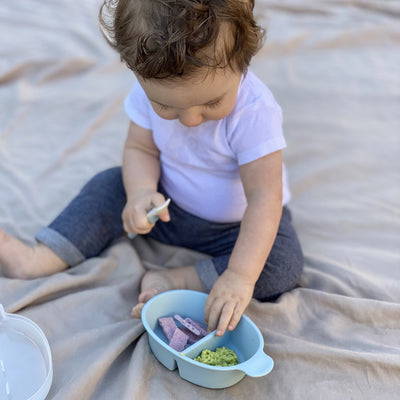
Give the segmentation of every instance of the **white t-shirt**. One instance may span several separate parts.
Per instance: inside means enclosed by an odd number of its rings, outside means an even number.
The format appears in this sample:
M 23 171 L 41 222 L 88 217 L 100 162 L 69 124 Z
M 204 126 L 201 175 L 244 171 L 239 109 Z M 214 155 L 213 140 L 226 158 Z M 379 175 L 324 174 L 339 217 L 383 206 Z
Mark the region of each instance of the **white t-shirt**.
M 249 70 L 241 81 L 235 106 L 232 112 L 222 120 L 207 121 L 195 127 L 186 127 L 177 120 L 164 120 L 155 113 L 140 84 L 136 82 L 124 103 L 127 115 L 135 124 L 152 131 L 154 141 L 160 152 L 161 176 L 161 183 L 173 201 L 184 210 L 204 219 L 217 222 L 234 222 L 242 219 L 247 204 L 239 173 L 239 166 L 286 147 L 282 129 L 282 113 L 270 90 Z M 285 171 L 283 177 L 283 204 L 288 203 L 290 196 Z

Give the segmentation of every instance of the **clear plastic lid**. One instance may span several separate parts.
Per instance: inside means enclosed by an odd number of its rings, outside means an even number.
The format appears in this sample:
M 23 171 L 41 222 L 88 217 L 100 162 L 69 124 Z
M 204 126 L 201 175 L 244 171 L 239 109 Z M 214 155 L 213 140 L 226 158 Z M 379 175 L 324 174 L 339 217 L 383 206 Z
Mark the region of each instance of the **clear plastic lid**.
M 6 313 L 0 303 L 0 399 L 9 400 L 44 400 L 49 392 L 52 381 L 53 373 L 52 361 L 50 348 L 47 339 L 41 329 L 34 322 L 27 318 L 19 315 Z

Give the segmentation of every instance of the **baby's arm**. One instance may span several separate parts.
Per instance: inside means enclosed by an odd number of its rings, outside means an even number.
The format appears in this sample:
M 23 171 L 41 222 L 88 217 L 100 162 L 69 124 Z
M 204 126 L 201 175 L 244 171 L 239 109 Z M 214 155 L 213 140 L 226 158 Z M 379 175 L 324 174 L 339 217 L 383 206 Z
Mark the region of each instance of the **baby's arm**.
M 122 175 L 127 198 L 127 202 L 122 215 L 124 228 L 126 232 L 144 234 L 149 232 L 153 225 L 148 222 L 146 215 L 148 211 L 154 207 L 160 206 L 165 200 L 164 196 L 156 191 L 160 174 L 159 152 L 153 140 L 152 132 L 137 125 L 131 122 L 123 153 Z M 169 215 L 167 210 L 160 215 L 160 219 L 166 222 L 169 220 Z
M 241 224 L 240 231 L 226 270 L 216 281 L 206 301 L 205 318 L 210 330 L 217 328 L 217 335 L 222 335 L 228 327 L 229 331 L 235 328 L 252 297 L 255 284 L 265 264 L 275 239 L 282 211 L 282 162 L 281 151 L 277 151 L 240 167 L 240 173 L 248 204 Z

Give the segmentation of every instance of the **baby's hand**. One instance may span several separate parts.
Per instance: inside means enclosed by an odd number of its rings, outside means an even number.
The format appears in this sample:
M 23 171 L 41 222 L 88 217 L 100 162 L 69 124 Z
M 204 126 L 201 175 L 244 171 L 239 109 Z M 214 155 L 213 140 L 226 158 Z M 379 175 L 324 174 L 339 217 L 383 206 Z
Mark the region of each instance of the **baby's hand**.
M 205 308 L 205 321 L 208 325 L 209 330 L 217 329 L 216 336 L 222 336 L 226 329 L 231 330 L 235 328 L 246 308 L 251 301 L 254 289 L 254 284 L 246 281 L 243 275 L 241 275 L 227 269 L 217 280 L 214 285 L 207 298 Z
M 146 234 L 153 228 L 154 224 L 149 222 L 147 218 L 147 213 L 155 207 L 159 207 L 166 201 L 162 194 L 155 191 L 147 190 L 143 190 L 136 193 L 135 196 L 129 199 L 125 206 L 122 214 L 122 218 L 124 230 L 128 233 Z M 168 209 L 158 216 L 162 221 L 167 222 L 170 220 Z

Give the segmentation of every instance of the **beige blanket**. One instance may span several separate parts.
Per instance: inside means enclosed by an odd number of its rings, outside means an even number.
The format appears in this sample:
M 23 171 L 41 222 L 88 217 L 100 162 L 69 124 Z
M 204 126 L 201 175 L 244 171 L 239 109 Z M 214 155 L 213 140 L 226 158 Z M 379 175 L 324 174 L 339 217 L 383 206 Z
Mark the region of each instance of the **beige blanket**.
M 255 0 L 260 22 L 268 28 L 268 41 L 251 66 L 275 94 L 284 111 L 284 125 L 288 146 L 284 154 L 293 194 L 291 208 L 305 255 L 305 268 L 298 288 L 273 303 L 252 302 L 246 313 L 262 330 L 266 351 L 276 363 L 272 373 L 262 378 L 245 378 L 235 386 L 219 391 L 202 388 L 180 379 L 178 372 L 166 369 L 152 355 L 141 321 L 130 319 L 130 309 L 136 302 L 141 277 L 145 269 L 185 264 L 199 255 L 140 239 L 121 239 L 98 257 L 51 277 L 29 281 L 0 278 L 0 301 L 8 312 L 16 312 L 35 320 L 49 338 L 54 363 L 54 379 L 48 398 L 53 400 L 168 399 L 272 399 L 277 400 L 400 399 L 400 142 L 400 2 L 371 0 L 291 0 L 277 1 Z M 104 42 L 97 26 L 98 0 L 73 1 L 67 0 L 3 0 L 0 9 L 0 227 L 30 244 L 36 231 L 55 217 L 91 176 L 102 169 L 119 164 L 128 122 L 121 105 L 135 78 L 119 61 L 119 57 Z

